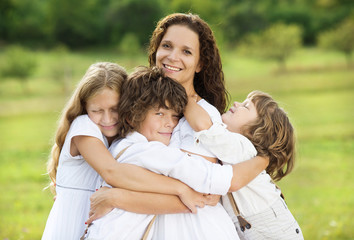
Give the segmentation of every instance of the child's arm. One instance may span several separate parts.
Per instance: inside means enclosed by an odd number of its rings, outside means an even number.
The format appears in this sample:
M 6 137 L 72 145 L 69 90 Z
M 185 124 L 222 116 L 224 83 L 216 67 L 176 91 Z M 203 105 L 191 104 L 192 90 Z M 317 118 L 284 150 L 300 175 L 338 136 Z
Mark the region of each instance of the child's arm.
M 109 212 L 114 208 L 119 208 L 128 211 L 143 214 L 161 214 L 184 213 L 190 213 L 189 209 L 179 200 L 179 198 L 173 195 L 167 195 L 152 193 L 146 193 L 138 192 L 117 188 L 109 188 L 105 187 L 100 189 L 91 196 L 90 200 L 91 202 L 90 217 L 87 222 L 88 224 L 97 219 L 103 216 Z
M 212 126 L 212 122 L 209 115 L 193 98 L 189 97 L 187 106 L 186 107 L 184 113 L 184 115 L 189 124 L 192 128 L 196 132 L 208 129 Z
M 107 183 L 114 187 L 118 187 L 136 191 L 161 193 L 179 196 L 181 200 L 192 212 L 196 212 L 196 205 L 202 207 L 201 202 L 205 202 L 205 198 L 200 194 L 198 196 L 186 185 L 177 180 L 151 172 L 143 168 L 130 164 L 118 163 L 100 140 L 94 137 L 82 136 L 75 136 L 73 140 L 80 153 L 85 159 L 102 177 Z
M 269 163 L 269 158 L 267 157 L 257 156 L 249 160 L 236 164 L 233 165 L 233 176 L 231 182 L 231 186 L 229 190 L 229 192 L 233 192 L 238 190 L 245 186 L 264 170 L 265 170 Z

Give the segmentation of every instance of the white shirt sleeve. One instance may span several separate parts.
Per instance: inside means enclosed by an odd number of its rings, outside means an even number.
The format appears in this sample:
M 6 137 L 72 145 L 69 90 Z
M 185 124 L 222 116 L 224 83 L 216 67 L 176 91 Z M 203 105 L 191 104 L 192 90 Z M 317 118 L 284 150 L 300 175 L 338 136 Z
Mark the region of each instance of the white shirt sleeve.
M 222 165 L 212 163 L 199 156 L 188 154 L 183 152 L 177 148 L 168 147 L 159 142 L 149 142 L 147 143 L 136 143 L 129 147 L 122 156 L 119 161 L 138 165 L 157 173 L 167 176 L 175 178 L 183 182 L 198 192 L 223 195 L 227 193 L 230 187 L 233 174 L 232 166 L 220 166 Z
M 209 129 L 198 132 L 195 133 L 194 140 L 195 144 L 199 145 L 199 144 L 208 149 L 219 159 L 225 163 L 234 164 L 250 159 L 255 156 L 256 156 L 257 152 L 251 141 L 242 135 L 237 133 L 230 132 L 225 124 L 220 122 L 214 122 L 212 126 Z

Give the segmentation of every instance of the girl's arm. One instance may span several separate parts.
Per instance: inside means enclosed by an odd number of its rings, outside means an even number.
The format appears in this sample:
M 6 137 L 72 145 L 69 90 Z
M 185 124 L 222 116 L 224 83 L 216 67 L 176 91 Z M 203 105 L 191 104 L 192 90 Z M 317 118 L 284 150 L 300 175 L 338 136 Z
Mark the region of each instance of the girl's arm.
M 188 186 L 178 180 L 154 173 L 138 166 L 130 164 L 118 163 L 100 140 L 94 137 L 82 136 L 75 136 L 73 141 L 80 153 L 85 159 L 102 177 L 106 182 L 112 186 L 136 191 L 169 194 L 178 196 L 185 205 L 194 213 L 197 211 L 195 206 L 203 207 L 203 203 L 206 201 L 203 195 L 195 192 Z
M 111 188 L 103 187 L 93 194 L 90 199 L 91 203 L 90 216 L 87 222 L 89 224 L 93 221 L 103 216 L 109 212 L 114 208 L 119 208 L 128 211 L 143 214 L 153 214 L 182 213 L 186 213 L 190 212 L 188 208 L 181 202 L 177 196 L 171 195 L 166 195 L 153 193 L 149 193 L 137 192 L 124 189 L 116 188 Z

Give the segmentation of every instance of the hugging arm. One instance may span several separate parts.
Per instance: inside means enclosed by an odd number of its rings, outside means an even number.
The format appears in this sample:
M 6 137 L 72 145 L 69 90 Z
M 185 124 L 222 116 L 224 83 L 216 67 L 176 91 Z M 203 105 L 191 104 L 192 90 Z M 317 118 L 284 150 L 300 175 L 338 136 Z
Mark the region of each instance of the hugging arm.
M 205 197 L 201 194 L 194 191 L 188 186 L 178 180 L 157 174 L 135 165 L 123 163 L 118 163 L 100 140 L 94 137 L 82 136 L 75 136 L 73 141 L 80 153 L 85 159 L 102 177 L 107 183 L 114 187 L 140 192 L 148 192 L 174 195 L 180 197 L 181 201 L 176 197 L 173 204 L 171 205 L 171 212 L 175 211 L 174 204 L 179 205 L 183 202 L 191 212 L 196 212 L 196 206 L 204 207 Z M 186 209 L 181 209 L 182 213 Z M 138 205 L 130 205 L 135 207 Z
M 215 123 L 213 124 L 207 112 L 193 100 L 189 100 L 184 115 L 189 123 L 196 133 L 196 138 L 200 140 L 199 142 L 201 143 L 212 152 L 221 160 L 230 164 L 233 164 L 233 176 L 231 182 L 230 192 L 236 191 L 248 184 L 251 181 L 267 167 L 269 163 L 269 158 L 262 156 L 255 156 L 256 152 L 251 142 L 240 134 L 232 133 L 226 129 L 226 126 L 221 123 Z M 246 161 L 242 160 L 250 159 Z

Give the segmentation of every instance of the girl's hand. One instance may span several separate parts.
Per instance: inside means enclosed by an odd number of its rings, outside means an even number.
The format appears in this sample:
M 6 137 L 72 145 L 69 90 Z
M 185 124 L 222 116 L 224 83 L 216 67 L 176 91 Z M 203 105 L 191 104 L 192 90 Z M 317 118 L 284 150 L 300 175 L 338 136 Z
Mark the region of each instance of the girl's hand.
M 205 204 L 211 206 L 216 206 L 219 201 L 220 201 L 221 195 L 207 194 L 206 196 L 205 194 L 207 201 L 206 200 Z
M 113 206 L 109 203 L 110 195 L 110 188 L 106 187 L 102 187 L 97 191 L 93 194 L 91 195 L 90 199 L 91 203 L 89 215 L 89 218 L 85 224 L 89 224 L 93 222 L 95 220 L 104 216 L 108 213 L 113 209 Z
M 181 200 L 186 207 L 193 213 L 197 213 L 197 207 L 203 208 L 204 207 L 206 202 L 207 202 L 207 197 L 203 194 L 195 191 L 191 188 L 187 186 L 186 187 L 182 194 L 179 195 L 180 200 Z

